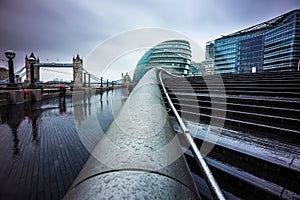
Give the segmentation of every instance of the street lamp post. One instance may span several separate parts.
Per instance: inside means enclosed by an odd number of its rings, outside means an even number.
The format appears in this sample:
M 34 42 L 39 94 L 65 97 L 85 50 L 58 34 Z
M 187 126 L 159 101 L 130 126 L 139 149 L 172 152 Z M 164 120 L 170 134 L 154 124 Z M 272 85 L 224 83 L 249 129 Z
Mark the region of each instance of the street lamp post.
M 10 89 L 17 89 L 17 84 L 15 84 L 14 75 L 14 71 L 13 60 L 15 56 L 16 55 L 14 51 L 10 50 L 7 50 L 5 53 L 6 58 L 8 58 L 8 62 L 9 74 L 9 84 L 7 84 L 7 88 Z
M 34 77 L 34 66 L 36 59 L 34 57 L 30 57 L 29 56 L 28 61 L 30 65 L 30 77 L 31 81 L 29 86 L 30 88 L 34 88 L 36 87 Z

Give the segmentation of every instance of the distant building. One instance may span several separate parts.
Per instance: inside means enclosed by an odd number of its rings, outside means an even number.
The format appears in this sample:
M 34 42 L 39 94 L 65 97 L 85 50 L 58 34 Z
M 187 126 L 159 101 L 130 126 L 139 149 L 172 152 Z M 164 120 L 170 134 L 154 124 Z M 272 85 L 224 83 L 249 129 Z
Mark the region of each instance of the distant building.
M 188 75 L 188 73 L 191 61 L 191 50 L 189 42 L 184 40 L 170 40 L 161 43 L 155 46 L 146 52 L 140 60 L 137 65 L 134 72 L 133 80 L 136 81 L 140 80 L 145 73 L 149 70 L 156 67 L 161 67 L 176 75 Z
M 9 75 L 9 73 L 7 69 L 3 67 L 0 67 L 0 81 L 2 81 L 8 79 Z
M 191 65 L 192 66 L 196 67 L 198 71 L 198 75 L 202 76 L 209 75 L 213 74 L 214 72 L 214 61 L 212 60 L 206 60 L 204 61 L 203 61 L 199 63 L 192 62 Z
M 220 73 L 246 73 L 266 71 L 296 71 L 298 67 L 298 63 L 300 58 L 300 10 L 295 10 L 265 22 L 228 35 L 215 40 L 214 45 L 215 45 L 214 60 L 214 69 Z
M 214 41 L 210 41 L 206 43 L 206 47 L 205 58 L 206 61 L 213 60 L 215 59 L 215 46 Z
M 191 69 L 193 67 L 197 70 L 197 74 L 195 71 L 194 74 L 196 76 L 201 76 L 210 75 L 214 73 L 214 64 L 215 52 L 215 48 L 214 41 L 210 41 L 206 43 L 205 60 L 199 63 L 192 61 L 191 64 L 190 71 L 190 75 L 193 73 Z
M 202 66 L 203 66 L 207 75 L 215 74 L 214 73 L 214 61 L 212 60 L 207 60 L 202 62 Z

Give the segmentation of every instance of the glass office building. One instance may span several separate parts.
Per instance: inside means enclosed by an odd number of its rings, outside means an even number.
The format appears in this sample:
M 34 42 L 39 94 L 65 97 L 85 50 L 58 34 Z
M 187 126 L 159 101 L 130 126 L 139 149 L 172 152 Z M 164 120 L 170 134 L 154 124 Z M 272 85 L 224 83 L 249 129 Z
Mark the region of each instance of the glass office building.
M 170 40 L 161 43 L 152 48 L 145 53 L 140 60 L 135 68 L 133 80 L 136 81 L 140 80 L 145 73 L 149 70 L 155 67 L 162 67 L 172 73 L 178 75 L 188 75 L 190 65 L 191 61 L 191 50 L 189 42 L 184 40 Z
M 250 27 L 215 40 L 215 53 L 214 66 L 215 72 L 224 73 L 246 73 L 266 71 L 296 71 L 298 67 L 298 63 L 300 58 L 300 10 L 295 10 L 260 24 Z
M 205 60 L 207 61 L 216 59 L 215 58 L 215 46 L 214 41 L 210 41 L 206 43 L 206 49 Z

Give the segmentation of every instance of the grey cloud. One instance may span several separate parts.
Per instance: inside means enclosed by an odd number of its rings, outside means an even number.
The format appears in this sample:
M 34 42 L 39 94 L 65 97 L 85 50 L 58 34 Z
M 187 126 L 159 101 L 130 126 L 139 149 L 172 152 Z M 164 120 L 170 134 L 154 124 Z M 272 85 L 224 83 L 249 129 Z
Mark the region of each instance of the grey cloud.
M 48 58 L 53 60 L 57 58 L 63 61 L 69 61 L 74 54 L 78 53 L 82 56 L 86 56 L 102 41 L 121 32 L 138 28 L 151 27 L 166 28 L 180 32 L 194 38 L 204 46 L 206 41 L 214 39 L 222 34 L 227 34 L 277 16 L 293 9 L 299 8 L 299 0 L 253 0 L 249 1 L 233 0 L 201 0 L 171 1 L 167 0 L 139 1 L 130 0 L 124 1 L 117 0 L 107 1 L 101 1 L 91 0 L 87 1 L 75 0 L 28 0 L 24 1 L 16 0 L 2 0 L 0 4 L 0 59 L 4 58 L 4 51 L 11 48 L 17 52 L 16 63 L 19 63 L 19 69 L 23 64 L 25 54 L 34 51 L 39 55 L 42 60 Z

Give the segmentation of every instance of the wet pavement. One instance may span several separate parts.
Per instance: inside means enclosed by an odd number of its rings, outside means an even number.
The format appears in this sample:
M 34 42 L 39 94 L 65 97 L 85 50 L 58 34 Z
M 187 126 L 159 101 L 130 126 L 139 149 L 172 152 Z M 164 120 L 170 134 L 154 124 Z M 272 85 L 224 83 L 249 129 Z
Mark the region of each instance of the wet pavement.
M 83 124 L 91 115 L 95 115 L 97 119 L 94 123 L 98 124 L 104 132 L 106 131 L 126 99 L 128 92 L 126 89 L 116 89 L 100 94 L 90 94 L 82 93 L 75 99 L 71 97 L 50 99 L 39 102 L 29 102 L 24 104 L 18 105 L 0 107 L 0 195 L 0 199 L 61 199 L 65 194 L 78 174 L 88 158 L 90 154 L 87 146 L 82 142 L 82 138 L 77 128 L 79 124 Z M 97 132 L 91 132 L 93 138 L 94 146 L 102 136 Z

